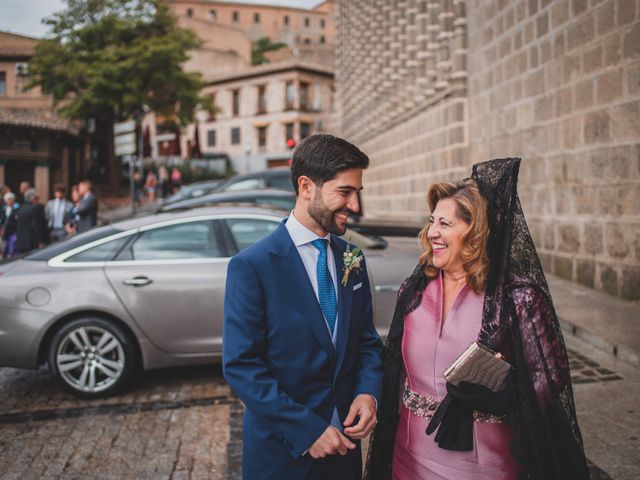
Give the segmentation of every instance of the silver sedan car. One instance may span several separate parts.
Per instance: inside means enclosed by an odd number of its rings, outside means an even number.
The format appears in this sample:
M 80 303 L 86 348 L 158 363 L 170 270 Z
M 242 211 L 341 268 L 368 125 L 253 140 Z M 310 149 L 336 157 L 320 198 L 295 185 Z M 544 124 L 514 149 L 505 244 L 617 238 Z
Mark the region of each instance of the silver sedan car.
M 47 363 L 63 387 L 80 397 L 95 398 L 112 394 L 127 386 L 138 370 L 219 361 L 222 350 L 223 303 L 226 271 L 230 257 L 272 232 L 285 217 L 284 212 L 255 208 L 219 207 L 156 215 L 128 220 L 98 228 L 0 265 L 0 366 L 31 368 Z M 353 231 L 344 236 L 364 249 L 373 290 L 375 325 L 384 337 L 391 319 L 398 287 L 416 264 L 418 245 L 416 239 L 391 239 L 369 238 Z

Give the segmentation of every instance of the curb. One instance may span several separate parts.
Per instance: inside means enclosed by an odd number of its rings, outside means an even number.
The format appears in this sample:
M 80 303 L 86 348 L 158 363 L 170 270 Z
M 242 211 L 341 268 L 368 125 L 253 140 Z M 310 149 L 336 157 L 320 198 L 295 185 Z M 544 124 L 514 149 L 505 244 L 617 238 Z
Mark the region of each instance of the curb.
M 559 315 L 558 317 L 559 323 L 564 334 L 569 334 L 589 344 L 594 347 L 607 353 L 613 356 L 617 359 L 640 369 L 640 353 L 623 345 L 613 343 L 598 336 L 580 326 L 573 323 L 563 318 Z

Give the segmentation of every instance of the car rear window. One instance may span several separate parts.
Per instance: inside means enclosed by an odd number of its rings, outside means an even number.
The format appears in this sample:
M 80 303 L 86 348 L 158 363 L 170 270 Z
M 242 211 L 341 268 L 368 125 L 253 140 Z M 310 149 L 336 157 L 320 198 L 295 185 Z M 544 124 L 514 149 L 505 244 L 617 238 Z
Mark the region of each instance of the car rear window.
M 123 231 L 112 226 L 105 226 L 90 230 L 87 232 L 75 235 L 64 240 L 59 241 L 40 249 L 34 250 L 22 258 L 29 260 L 36 260 L 47 261 L 54 257 L 72 249 Z

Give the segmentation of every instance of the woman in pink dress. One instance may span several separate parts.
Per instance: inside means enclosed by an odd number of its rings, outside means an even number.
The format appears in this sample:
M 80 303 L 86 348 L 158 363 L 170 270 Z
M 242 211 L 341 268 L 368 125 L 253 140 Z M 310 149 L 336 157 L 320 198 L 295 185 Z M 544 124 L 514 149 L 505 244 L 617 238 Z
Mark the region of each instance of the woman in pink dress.
M 516 188 L 519 158 L 487 162 L 474 166 L 472 178 L 456 182 L 445 182 L 432 185 L 427 195 L 431 215 L 428 224 L 420 235 L 423 251 L 416 269 L 401 287 L 383 358 L 385 373 L 383 396 L 378 411 L 379 422 L 372 436 L 365 477 L 370 480 L 512 480 L 521 479 L 556 480 L 589 478 L 574 407 L 566 352 L 545 279 L 517 197 Z M 473 341 L 478 341 L 502 355 L 512 366 L 504 388 L 496 393 L 482 386 L 463 382 L 456 386 L 447 383 L 442 374 Z

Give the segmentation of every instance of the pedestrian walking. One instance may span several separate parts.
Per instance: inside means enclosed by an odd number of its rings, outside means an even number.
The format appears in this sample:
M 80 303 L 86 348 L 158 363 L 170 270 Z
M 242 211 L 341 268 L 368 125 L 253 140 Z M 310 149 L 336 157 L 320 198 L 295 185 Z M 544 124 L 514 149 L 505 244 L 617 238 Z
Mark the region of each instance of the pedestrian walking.
M 65 186 L 62 184 L 57 184 L 54 188 L 54 198 L 49 201 L 46 206 L 45 213 L 47 220 L 49 231 L 50 240 L 55 241 L 59 240 L 67 236 L 67 232 L 65 226 L 70 219 L 71 211 L 73 204 L 65 198 L 66 190 Z
M 16 230 L 15 253 L 25 253 L 45 245 L 48 239 L 48 232 L 44 206 L 39 203 L 39 198 L 35 189 L 30 188 L 25 191 L 24 196 L 25 200 L 18 210 L 16 218 Z
M 15 248 L 17 225 L 17 212 L 20 206 L 15 200 L 15 194 L 11 192 L 6 192 L 3 197 L 4 203 L 0 212 L 0 222 L 2 226 L 2 238 L 3 242 L 2 253 L 2 258 L 11 258 L 15 253 Z

